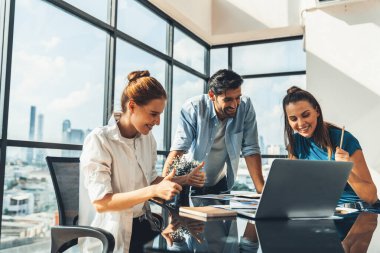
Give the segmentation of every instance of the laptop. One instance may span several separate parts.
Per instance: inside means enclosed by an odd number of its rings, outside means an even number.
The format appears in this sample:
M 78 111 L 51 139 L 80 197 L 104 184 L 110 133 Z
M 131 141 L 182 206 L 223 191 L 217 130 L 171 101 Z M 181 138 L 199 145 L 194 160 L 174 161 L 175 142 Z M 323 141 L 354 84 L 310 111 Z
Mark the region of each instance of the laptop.
M 257 219 L 270 218 L 326 218 L 333 215 L 339 199 L 343 191 L 353 164 L 352 162 L 323 161 L 303 160 L 275 159 L 272 164 L 257 209 L 237 209 L 238 213 L 244 216 Z
M 259 241 L 261 252 L 266 253 L 288 252 L 297 253 L 317 253 L 321 252 L 326 253 L 345 253 L 338 234 L 339 234 L 333 220 L 324 219 L 322 220 L 314 220 L 311 222 L 308 220 L 257 220 L 255 224 Z

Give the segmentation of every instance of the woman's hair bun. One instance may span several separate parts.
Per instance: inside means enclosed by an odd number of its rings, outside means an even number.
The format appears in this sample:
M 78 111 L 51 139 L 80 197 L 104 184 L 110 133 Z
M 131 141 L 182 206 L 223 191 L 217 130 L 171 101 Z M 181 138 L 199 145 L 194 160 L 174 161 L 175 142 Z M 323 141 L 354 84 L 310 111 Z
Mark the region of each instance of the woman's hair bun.
M 139 78 L 144 77 L 149 77 L 150 75 L 149 71 L 148 70 L 145 70 L 141 71 L 134 71 L 128 74 L 128 81 L 130 82 L 135 81 Z
M 287 90 L 287 94 L 292 94 L 300 91 L 304 91 L 302 89 L 296 86 L 292 86 L 288 89 Z

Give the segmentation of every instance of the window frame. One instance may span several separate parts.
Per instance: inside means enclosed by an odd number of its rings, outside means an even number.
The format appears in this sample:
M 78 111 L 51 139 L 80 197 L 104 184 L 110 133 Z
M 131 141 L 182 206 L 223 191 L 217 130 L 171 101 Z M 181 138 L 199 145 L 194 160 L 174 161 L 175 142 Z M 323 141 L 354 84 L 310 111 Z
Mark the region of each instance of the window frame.
M 168 156 L 171 144 L 171 134 L 174 129 L 171 124 L 172 120 L 172 106 L 170 97 L 172 96 L 173 88 L 173 68 L 176 67 L 188 73 L 204 80 L 204 94 L 208 91 L 207 82 L 210 76 L 210 49 L 227 48 L 228 52 L 228 69 L 233 69 L 232 62 L 233 55 L 232 48 L 236 46 L 251 45 L 258 44 L 302 39 L 304 36 L 297 36 L 229 44 L 225 44 L 212 46 L 207 43 L 148 1 L 140 0 L 135 0 L 140 4 L 162 19 L 167 22 L 166 44 L 167 50 L 167 54 L 163 53 L 156 49 L 136 39 L 117 28 L 117 0 L 108 0 L 108 19 L 106 22 L 99 19 L 64 1 L 52 0 L 39 0 L 89 24 L 94 27 L 103 30 L 107 35 L 105 58 L 104 100 L 103 117 L 103 124 L 107 124 L 108 120 L 112 114 L 113 107 L 115 96 L 115 73 L 116 55 L 117 51 L 116 44 L 118 38 L 166 62 L 165 79 L 165 88 L 168 93 L 169 97 L 167 105 L 165 109 L 165 116 L 163 121 L 164 126 L 164 149 L 156 151 L 158 155 Z M 4 185 L 7 147 L 35 148 L 53 149 L 66 150 L 82 150 L 82 145 L 71 144 L 8 139 L 9 98 L 11 82 L 12 59 L 14 22 L 16 10 L 15 1 L 11 0 L 5 0 L 0 3 L 4 5 L 0 10 L 4 12 L 2 16 L 4 17 L 3 27 L 0 27 L 0 32 L 5 32 L 0 45 L 3 49 L 0 61 L 0 125 L 1 129 L 0 152 L 0 229 L 2 224 L 2 214 L 4 195 Z M 174 37 L 174 31 L 175 27 L 190 38 L 201 45 L 205 49 L 204 64 L 204 74 L 178 61 L 173 57 Z M 306 75 L 306 70 L 301 70 L 297 71 L 248 75 L 243 75 L 243 79 L 250 79 L 264 77 L 271 77 L 293 75 Z M 261 158 L 281 158 L 286 157 L 279 155 L 269 155 L 263 154 Z

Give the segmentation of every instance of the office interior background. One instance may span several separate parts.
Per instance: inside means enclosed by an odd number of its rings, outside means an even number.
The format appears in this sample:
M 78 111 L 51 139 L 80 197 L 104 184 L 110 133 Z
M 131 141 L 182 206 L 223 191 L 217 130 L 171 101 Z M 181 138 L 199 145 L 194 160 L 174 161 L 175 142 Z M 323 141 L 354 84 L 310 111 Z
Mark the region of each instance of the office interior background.
M 44 248 L 49 249 L 50 228 L 55 222 L 57 206 L 52 184 L 44 156 L 79 156 L 84 138 L 92 129 L 107 123 L 113 111 L 120 108 L 120 96 L 130 71 L 146 69 L 164 85 L 169 97 L 160 125 L 153 130 L 158 146 L 158 160 L 157 169 L 161 170 L 175 131 L 181 106 L 187 98 L 207 92 L 207 80 L 217 69 L 226 68 L 234 70 L 244 77 L 243 94 L 251 97 L 257 116 L 260 146 L 262 154 L 264 175 L 274 158 L 287 156 L 284 144 L 281 100 L 290 86 L 295 85 L 310 91 L 319 99 L 326 120 L 345 127 L 359 139 L 376 185 L 380 189 L 379 131 L 380 97 L 380 0 L 344 0 L 338 1 L 292 0 L 288 1 L 280 0 L 255 1 L 249 0 L 68 0 L 0 0 L 0 76 L 1 154 L 0 158 L 1 252 L 18 252 L 28 246 L 28 252 L 39 252 Z M 243 159 L 242 158 L 235 190 L 254 189 Z

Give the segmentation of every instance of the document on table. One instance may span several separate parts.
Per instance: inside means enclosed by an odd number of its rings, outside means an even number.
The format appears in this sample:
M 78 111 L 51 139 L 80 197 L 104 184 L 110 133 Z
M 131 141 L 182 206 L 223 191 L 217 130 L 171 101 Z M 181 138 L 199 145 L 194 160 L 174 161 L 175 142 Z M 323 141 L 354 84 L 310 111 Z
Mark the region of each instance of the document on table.
M 226 200 L 243 201 L 247 201 L 249 202 L 255 199 L 260 199 L 261 195 L 261 194 L 256 193 L 252 192 L 240 191 L 235 191 L 237 192 L 233 192 L 230 194 L 212 194 L 202 195 L 192 196 L 192 198 L 206 198 L 222 200 Z
M 252 201 L 235 201 L 231 200 L 230 203 L 230 208 L 233 209 L 257 209 L 259 203 L 260 202 L 256 200 Z

